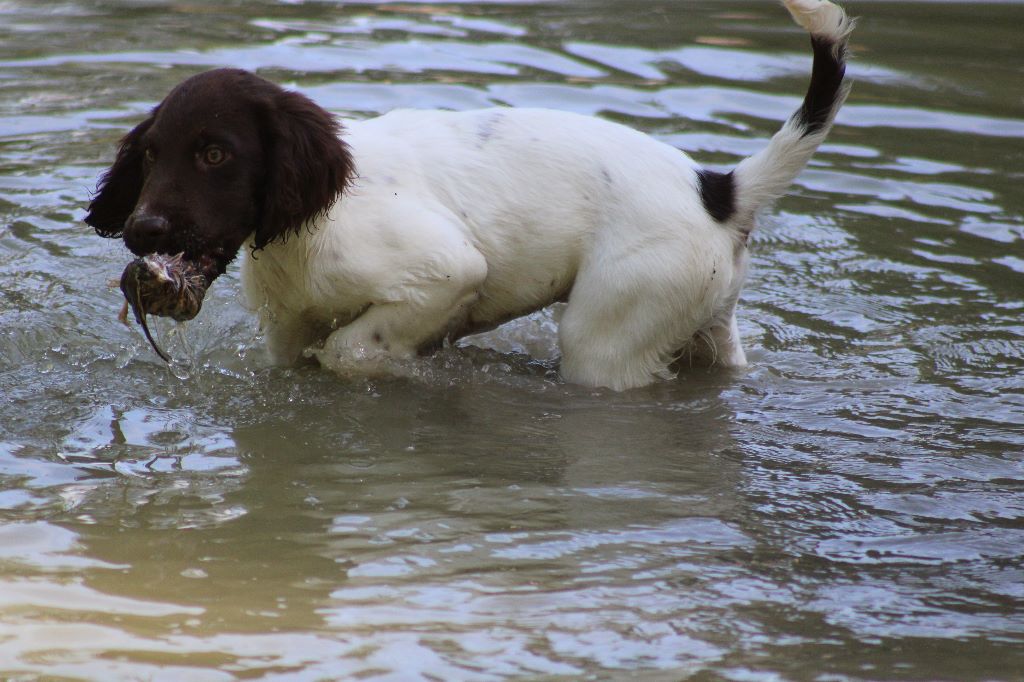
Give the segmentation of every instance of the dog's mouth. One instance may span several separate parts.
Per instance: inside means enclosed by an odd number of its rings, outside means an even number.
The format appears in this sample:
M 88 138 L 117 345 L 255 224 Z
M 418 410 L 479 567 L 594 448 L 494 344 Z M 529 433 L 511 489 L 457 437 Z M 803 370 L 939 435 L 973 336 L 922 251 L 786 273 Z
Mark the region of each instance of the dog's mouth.
M 216 257 L 203 256 L 195 260 L 186 258 L 183 252 L 173 256 L 162 254 L 148 254 L 131 261 L 123 271 L 120 281 L 120 287 L 126 301 L 119 317 L 126 325 L 128 308 L 132 310 L 134 316 L 154 350 L 166 363 L 172 360 L 156 343 L 150 331 L 147 321 L 147 315 L 170 317 L 177 321 L 186 321 L 194 318 L 200 312 L 206 291 L 223 269 L 222 265 Z

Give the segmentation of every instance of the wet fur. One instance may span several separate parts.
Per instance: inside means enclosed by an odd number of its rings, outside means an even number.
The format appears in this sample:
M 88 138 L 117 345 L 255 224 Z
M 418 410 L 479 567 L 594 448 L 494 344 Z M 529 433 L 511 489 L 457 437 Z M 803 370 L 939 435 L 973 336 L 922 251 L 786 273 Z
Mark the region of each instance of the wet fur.
M 757 212 L 783 193 L 826 135 L 846 93 L 843 83 L 846 41 L 853 24 L 837 6 L 818 0 L 785 0 L 793 17 L 812 34 L 814 72 L 803 104 L 764 149 L 725 174 L 708 171 L 677 150 L 623 126 L 598 119 L 539 109 L 496 109 L 470 112 L 398 111 L 340 129 L 331 116 L 307 99 L 240 70 L 214 70 L 183 82 L 123 141 L 85 220 L 103 236 L 121 237 L 135 254 L 185 252 L 187 258 L 214 260 L 213 279 L 247 245 L 251 251 L 243 261 L 243 284 L 249 304 L 259 311 L 272 357 L 280 363 L 295 363 L 309 347 L 325 364 L 372 371 L 379 363 L 429 350 L 442 341 L 485 330 L 560 300 L 568 300 L 559 331 L 563 377 L 580 384 L 626 389 L 653 382 L 684 349 L 724 366 L 746 364 L 734 312 L 747 269 L 747 240 Z M 227 162 L 207 164 L 211 145 L 228 151 Z
M 113 165 L 103 174 L 85 220 L 103 237 L 123 237 L 130 250 L 139 255 L 157 252 L 172 254 L 183 252 L 190 261 L 213 257 L 218 267 L 213 277 L 220 274 L 250 237 L 257 249 L 282 240 L 322 218 L 349 182 L 354 171 L 352 157 L 340 135 L 340 126 L 330 114 L 306 98 L 242 70 L 221 69 L 190 78 L 175 88 L 146 118 L 122 139 Z M 228 148 L 230 159 L 218 168 L 205 168 L 196 157 L 210 144 Z M 154 220 L 166 221 L 162 231 L 152 226 Z M 147 161 L 147 149 L 154 155 Z

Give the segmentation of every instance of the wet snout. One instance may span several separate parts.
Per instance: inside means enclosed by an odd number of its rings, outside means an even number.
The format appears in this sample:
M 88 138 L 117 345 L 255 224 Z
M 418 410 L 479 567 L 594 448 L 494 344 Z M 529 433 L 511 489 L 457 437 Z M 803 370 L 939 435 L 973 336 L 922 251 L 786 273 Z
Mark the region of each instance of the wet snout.
M 140 256 L 153 253 L 169 253 L 174 249 L 170 243 L 171 223 L 166 217 L 142 208 L 138 208 L 126 219 L 123 235 L 125 245 L 134 253 Z

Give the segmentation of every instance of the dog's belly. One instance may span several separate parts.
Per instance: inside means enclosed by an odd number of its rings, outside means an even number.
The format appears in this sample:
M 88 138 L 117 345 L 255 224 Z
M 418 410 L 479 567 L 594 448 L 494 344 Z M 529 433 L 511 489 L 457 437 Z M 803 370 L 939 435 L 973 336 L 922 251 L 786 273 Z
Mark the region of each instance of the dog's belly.
M 567 299 L 575 277 L 575 267 L 567 265 L 555 271 L 544 269 L 534 269 L 512 273 L 499 272 L 488 276 L 480 290 L 478 299 L 469 310 L 465 323 L 456 336 L 462 336 L 487 331 L 516 318 L 532 313 L 556 302 L 561 302 Z

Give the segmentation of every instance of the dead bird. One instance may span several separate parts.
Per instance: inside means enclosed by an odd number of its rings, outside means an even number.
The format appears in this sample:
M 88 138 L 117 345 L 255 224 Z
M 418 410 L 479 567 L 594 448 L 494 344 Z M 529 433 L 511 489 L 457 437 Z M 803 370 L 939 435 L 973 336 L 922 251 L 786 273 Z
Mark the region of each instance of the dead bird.
M 191 320 L 199 313 L 208 285 L 208 278 L 198 265 L 179 255 L 151 254 L 132 260 L 123 271 L 120 281 L 120 288 L 126 300 L 118 319 L 127 325 L 127 313 L 129 306 L 154 350 L 166 363 L 172 360 L 155 342 L 147 323 L 146 314 L 169 317 L 177 321 Z

